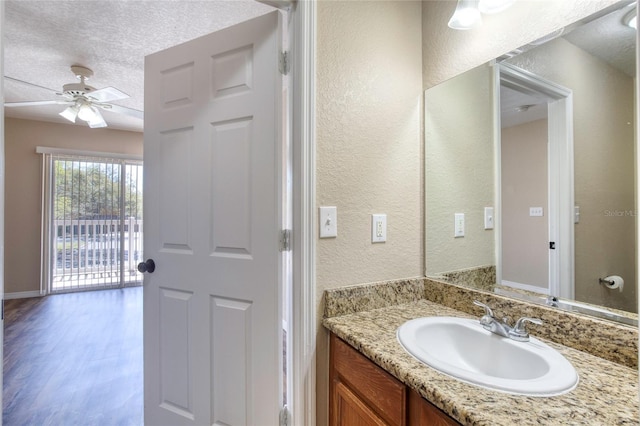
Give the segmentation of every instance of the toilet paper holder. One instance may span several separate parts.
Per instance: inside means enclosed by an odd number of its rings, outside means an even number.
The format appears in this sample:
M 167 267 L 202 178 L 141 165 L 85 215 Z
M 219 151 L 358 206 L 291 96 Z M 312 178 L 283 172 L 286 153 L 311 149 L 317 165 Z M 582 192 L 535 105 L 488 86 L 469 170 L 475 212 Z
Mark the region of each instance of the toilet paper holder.
M 622 293 L 624 286 L 624 279 L 617 275 L 611 275 L 604 278 L 599 278 L 600 284 L 611 290 L 618 289 Z
M 613 285 L 614 283 L 614 281 L 612 280 L 608 280 L 605 278 L 599 278 L 599 282 L 600 284 L 609 285 Z

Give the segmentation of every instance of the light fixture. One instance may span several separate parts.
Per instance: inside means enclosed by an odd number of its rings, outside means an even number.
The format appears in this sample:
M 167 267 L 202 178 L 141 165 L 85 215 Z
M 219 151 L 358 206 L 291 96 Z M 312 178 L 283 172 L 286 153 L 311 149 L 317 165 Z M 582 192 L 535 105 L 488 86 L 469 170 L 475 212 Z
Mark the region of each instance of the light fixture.
M 79 110 L 77 114 L 77 117 L 84 121 L 89 122 L 94 121 L 96 118 L 97 113 L 96 112 L 93 107 L 88 104 L 84 103 L 80 105 Z
M 76 118 L 78 115 L 78 109 L 76 105 L 73 105 L 68 107 L 63 111 L 58 114 L 73 123 L 75 123 Z
M 623 20 L 624 24 L 631 28 L 636 29 L 637 29 L 637 11 L 635 7 L 624 16 Z
M 458 0 L 455 12 L 449 21 L 448 26 L 453 29 L 462 30 L 466 30 L 474 28 L 481 24 L 482 18 L 479 10 L 478 9 L 478 0 Z
M 78 101 L 77 103 L 68 107 L 63 111 L 58 114 L 75 124 L 77 117 L 86 122 L 92 128 L 97 128 L 106 127 L 107 125 L 101 113 L 93 106 L 87 102 Z
M 516 0 L 458 0 L 455 12 L 449 21 L 448 26 L 453 29 L 460 30 L 465 30 L 472 29 L 482 24 L 482 14 L 496 14 L 505 10 L 513 4 Z
M 478 9 L 482 14 L 494 14 L 499 13 L 505 10 L 513 4 L 516 0 L 479 0 Z
M 523 113 L 526 112 L 530 109 L 536 105 L 534 104 L 525 104 L 527 105 L 522 105 L 515 107 L 515 111 Z

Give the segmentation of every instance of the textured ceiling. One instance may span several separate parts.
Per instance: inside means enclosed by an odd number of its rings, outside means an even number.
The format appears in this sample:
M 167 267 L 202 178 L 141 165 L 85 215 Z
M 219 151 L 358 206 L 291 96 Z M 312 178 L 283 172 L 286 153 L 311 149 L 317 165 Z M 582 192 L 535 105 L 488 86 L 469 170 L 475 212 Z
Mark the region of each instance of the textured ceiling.
M 253 0 L 212 1 L 169 0 L 143 1 L 139 0 L 79 1 L 5 0 L 4 52 L 5 60 L 5 102 L 57 99 L 55 91 L 61 91 L 63 84 L 78 82 L 70 70 L 71 65 L 80 65 L 93 69 L 94 75 L 87 83 L 98 89 L 112 85 L 131 97 L 114 103 L 139 110 L 143 109 L 144 56 L 153 53 L 271 11 L 271 7 Z M 32 107 L 5 108 L 5 116 L 27 118 L 71 124 L 57 114 L 63 109 L 56 105 Z M 109 127 L 142 132 L 142 120 L 102 111 Z
M 624 19 L 629 13 L 635 13 L 635 3 L 602 15 L 592 20 L 587 17 L 582 24 L 571 26 L 563 38 L 578 47 L 631 77 L 636 77 L 635 55 L 636 43 L 636 31 L 625 24 Z M 535 97 L 501 86 L 501 120 L 503 127 L 507 127 L 545 118 L 547 114 L 547 101 L 544 96 Z M 625 5 L 630 2 L 620 2 Z
M 576 28 L 563 37 L 568 41 L 622 71 L 631 77 L 635 77 L 635 61 L 636 31 L 624 24 L 624 19 L 626 15 L 635 13 L 635 4 L 632 4 Z

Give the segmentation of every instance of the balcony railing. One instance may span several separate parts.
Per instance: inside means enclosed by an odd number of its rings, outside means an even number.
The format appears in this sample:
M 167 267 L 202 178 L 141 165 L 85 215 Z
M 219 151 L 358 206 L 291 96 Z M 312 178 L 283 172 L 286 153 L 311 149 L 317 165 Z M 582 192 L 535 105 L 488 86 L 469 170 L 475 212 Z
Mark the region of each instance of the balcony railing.
M 112 287 L 130 285 L 135 285 L 142 282 L 142 275 L 137 270 L 137 264 L 142 260 L 143 250 L 143 219 L 128 218 L 123 221 L 116 219 L 100 219 L 54 220 L 54 255 L 52 271 L 53 281 L 53 291 L 62 291 L 92 287 Z

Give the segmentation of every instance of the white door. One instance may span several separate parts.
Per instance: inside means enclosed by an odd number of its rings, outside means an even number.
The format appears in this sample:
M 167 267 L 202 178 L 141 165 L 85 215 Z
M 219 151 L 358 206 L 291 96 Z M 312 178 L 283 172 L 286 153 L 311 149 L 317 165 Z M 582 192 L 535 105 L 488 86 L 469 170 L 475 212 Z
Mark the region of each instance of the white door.
M 145 258 L 155 261 L 155 271 L 144 275 L 144 373 L 145 424 L 196 425 L 277 425 L 282 392 L 282 319 L 280 254 L 282 157 L 281 137 L 282 79 L 278 66 L 283 20 L 279 11 L 277 11 L 146 57 L 145 70 L 144 188 Z

